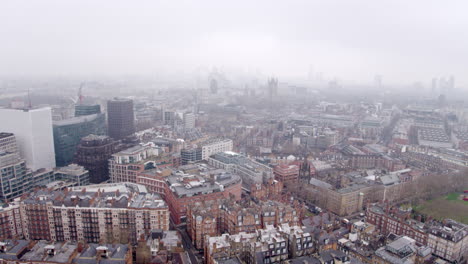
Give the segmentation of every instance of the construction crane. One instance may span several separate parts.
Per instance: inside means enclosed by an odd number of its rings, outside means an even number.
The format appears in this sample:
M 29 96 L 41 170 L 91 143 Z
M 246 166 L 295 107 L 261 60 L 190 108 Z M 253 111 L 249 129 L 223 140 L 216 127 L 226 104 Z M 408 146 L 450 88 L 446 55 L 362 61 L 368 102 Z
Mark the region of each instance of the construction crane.
M 82 91 L 82 89 L 85 83 L 83 81 L 80 85 L 80 87 L 78 93 L 78 100 L 80 106 L 82 103 L 83 96 Z

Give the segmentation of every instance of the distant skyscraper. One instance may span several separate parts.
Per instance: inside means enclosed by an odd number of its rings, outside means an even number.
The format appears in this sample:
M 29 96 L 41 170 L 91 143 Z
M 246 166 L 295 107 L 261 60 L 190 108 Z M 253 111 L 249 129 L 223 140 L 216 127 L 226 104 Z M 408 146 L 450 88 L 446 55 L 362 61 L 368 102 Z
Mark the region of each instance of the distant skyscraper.
M 44 107 L 46 108 L 30 109 L 0 109 L 0 125 L 2 132 L 9 132 L 15 134 L 16 139 L 21 157 L 25 159 L 28 167 L 35 171 L 42 168 L 50 169 L 55 167 L 55 156 L 53 136 L 51 107 Z
M 80 116 L 95 114 L 97 114 L 101 113 L 101 110 L 100 105 L 76 105 L 75 108 L 75 117 Z
M 217 94 L 218 90 L 218 83 L 216 79 L 212 79 L 210 83 L 210 90 L 212 94 Z
M 194 113 L 188 112 L 189 113 L 184 113 L 183 117 L 184 121 L 184 127 L 187 131 L 187 129 L 191 129 L 195 127 L 195 117 Z
M 102 135 L 106 135 L 105 114 L 94 114 L 90 115 L 80 116 L 54 122 L 53 125 L 54 140 L 56 159 L 56 164 L 60 167 L 65 166 L 72 162 L 76 149 L 82 138 L 91 134 Z
M 268 94 L 270 98 L 277 96 L 278 92 L 278 79 L 272 78 L 268 80 Z
M 163 120 L 165 125 L 168 125 L 173 126 L 175 124 L 176 114 L 175 112 L 171 111 L 163 111 Z
M 117 140 L 133 134 L 135 131 L 134 110 L 133 107 L 133 100 L 125 99 L 116 99 L 107 101 L 108 121 L 108 132 L 109 136 Z

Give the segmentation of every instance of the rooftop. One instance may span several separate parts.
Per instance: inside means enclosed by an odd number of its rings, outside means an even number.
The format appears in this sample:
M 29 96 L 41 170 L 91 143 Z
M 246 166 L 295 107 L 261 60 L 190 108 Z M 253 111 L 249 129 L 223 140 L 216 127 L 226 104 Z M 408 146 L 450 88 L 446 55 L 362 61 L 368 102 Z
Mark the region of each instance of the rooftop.
M 206 176 L 194 175 L 187 174 L 181 173 L 177 173 L 166 178 L 166 180 L 172 192 L 176 194 L 179 197 L 189 197 L 197 195 L 201 195 L 216 192 L 220 192 L 224 191 L 224 188 L 235 184 L 241 183 L 241 179 L 238 175 L 230 173 L 223 171 L 222 173 L 214 174 L 210 178 Z
M 422 128 L 418 129 L 418 139 L 422 140 L 440 142 L 446 142 L 446 143 L 450 142 L 450 140 L 446 133 L 444 129 L 436 128 Z
M 388 244 L 384 247 L 379 248 L 375 253 L 379 257 L 391 263 L 398 264 L 411 264 L 415 262 L 410 258 L 416 253 L 415 240 L 405 236 L 403 236 Z
M 40 189 L 30 194 L 30 195 L 22 201 L 27 204 L 40 204 L 48 202 L 52 202 L 54 206 L 97 208 L 147 208 L 151 209 L 164 208 L 168 207 L 158 194 L 153 194 L 147 193 L 146 188 L 142 185 L 131 183 L 119 183 L 117 184 L 100 184 L 81 187 L 74 187 L 67 190 L 58 190 L 54 191 L 46 189 Z
M 78 176 L 88 172 L 84 167 L 77 164 L 70 164 L 70 165 L 63 167 L 57 168 L 56 172 L 65 174 L 70 175 Z
M 77 248 L 77 244 L 72 243 L 68 242 L 58 242 L 52 243 L 45 241 L 39 241 L 31 250 L 21 257 L 21 261 L 49 262 L 60 263 L 69 263 L 70 259 L 75 252 Z
M 215 154 L 210 157 L 211 158 L 218 161 L 229 164 L 235 164 L 244 168 L 250 171 L 259 172 L 268 171 L 272 171 L 272 168 L 251 159 L 245 156 L 235 152 L 229 151 L 225 151 L 220 153 Z
M 81 264 L 93 264 L 97 263 L 106 264 L 126 264 L 126 256 L 129 250 L 128 245 L 120 244 L 107 244 L 103 245 L 95 244 L 89 244 L 87 248 L 83 250 L 83 252 L 78 254 L 74 260 L 74 263 Z
M 25 240 L 6 240 L 2 242 L 0 242 L 0 246 L 4 248 L 3 249 L 1 253 L 0 251 L 0 259 L 11 260 L 17 260 L 18 255 L 24 251 L 25 249 L 29 244 L 29 242 Z

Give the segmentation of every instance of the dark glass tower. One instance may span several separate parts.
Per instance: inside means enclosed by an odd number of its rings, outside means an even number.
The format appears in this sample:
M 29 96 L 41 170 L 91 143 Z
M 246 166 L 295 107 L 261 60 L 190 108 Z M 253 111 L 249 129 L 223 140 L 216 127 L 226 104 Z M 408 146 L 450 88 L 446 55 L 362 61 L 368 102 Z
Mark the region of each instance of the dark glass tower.
M 108 125 L 108 133 L 110 137 L 117 140 L 121 139 L 133 134 L 135 130 L 133 100 L 125 99 L 116 99 L 107 101 Z

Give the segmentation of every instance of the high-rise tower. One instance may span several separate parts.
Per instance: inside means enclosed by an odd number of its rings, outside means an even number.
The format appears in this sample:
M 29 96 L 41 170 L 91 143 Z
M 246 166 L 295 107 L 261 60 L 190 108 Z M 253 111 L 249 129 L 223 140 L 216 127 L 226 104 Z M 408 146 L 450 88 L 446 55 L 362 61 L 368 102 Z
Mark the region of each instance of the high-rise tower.
M 127 99 L 118 99 L 116 98 L 107 102 L 108 124 L 108 133 L 110 137 L 117 140 L 133 134 L 135 130 L 133 100 Z

